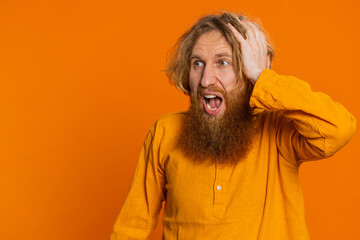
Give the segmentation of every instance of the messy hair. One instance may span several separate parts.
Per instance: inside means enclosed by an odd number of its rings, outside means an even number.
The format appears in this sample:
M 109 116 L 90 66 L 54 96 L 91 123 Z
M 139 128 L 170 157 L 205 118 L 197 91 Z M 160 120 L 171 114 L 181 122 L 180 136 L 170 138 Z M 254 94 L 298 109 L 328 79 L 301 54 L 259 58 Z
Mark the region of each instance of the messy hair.
M 202 34 L 215 30 L 221 33 L 232 48 L 233 62 L 233 67 L 238 79 L 237 83 L 239 84 L 243 82 L 242 61 L 240 45 L 231 31 L 226 24 L 229 23 L 234 26 L 237 31 L 246 39 L 246 29 L 241 25 L 241 20 L 249 20 L 245 15 L 238 15 L 228 12 L 224 12 L 220 14 L 212 14 L 201 18 L 187 31 L 179 38 L 172 51 L 167 66 L 167 75 L 171 83 L 184 93 L 188 95 L 190 92 L 189 78 L 190 64 L 190 59 L 191 53 L 196 42 Z M 261 31 L 265 33 L 267 44 L 267 52 L 270 58 L 270 65 L 274 57 L 275 53 L 270 40 L 266 32 L 262 29 L 260 24 L 253 21 L 252 22 L 258 26 Z

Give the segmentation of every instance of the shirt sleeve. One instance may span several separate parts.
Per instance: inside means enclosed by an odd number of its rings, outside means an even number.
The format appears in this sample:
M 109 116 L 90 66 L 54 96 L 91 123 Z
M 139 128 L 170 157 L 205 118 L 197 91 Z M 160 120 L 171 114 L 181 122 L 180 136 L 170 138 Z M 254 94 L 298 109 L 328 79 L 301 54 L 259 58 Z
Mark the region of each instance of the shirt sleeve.
M 147 135 L 142 148 L 130 188 L 127 197 L 114 225 L 113 232 L 111 236 L 111 240 L 145 239 L 149 236 L 151 232 L 156 226 L 158 218 L 165 196 L 165 174 L 158 161 L 158 150 L 155 146 L 154 141 L 153 127 Z
M 278 149 L 285 159 L 298 164 L 304 161 L 321 159 L 332 156 L 333 154 L 349 142 L 355 131 L 356 127 L 356 120 L 340 103 L 333 101 L 330 97 L 323 93 L 319 92 L 312 92 L 310 86 L 305 82 L 294 77 L 279 75 L 275 71 L 268 69 L 264 69 L 254 87 L 250 102 L 251 107 L 268 111 L 279 111 L 277 122 L 277 134 L 276 138 Z

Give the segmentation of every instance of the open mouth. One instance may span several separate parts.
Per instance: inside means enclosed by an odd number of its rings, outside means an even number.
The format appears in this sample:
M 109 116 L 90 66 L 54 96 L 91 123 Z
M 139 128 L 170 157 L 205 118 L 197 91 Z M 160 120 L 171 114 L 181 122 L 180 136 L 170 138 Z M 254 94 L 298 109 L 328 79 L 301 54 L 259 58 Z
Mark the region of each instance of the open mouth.
M 202 96 L 203 96 L 203 103 L 205 111 L 210 115 L 216 116 L 214 115 L 216 115 L 220 112 L 223 107 L 223 98 L 220 93 L 214 92 L 204 92 Z

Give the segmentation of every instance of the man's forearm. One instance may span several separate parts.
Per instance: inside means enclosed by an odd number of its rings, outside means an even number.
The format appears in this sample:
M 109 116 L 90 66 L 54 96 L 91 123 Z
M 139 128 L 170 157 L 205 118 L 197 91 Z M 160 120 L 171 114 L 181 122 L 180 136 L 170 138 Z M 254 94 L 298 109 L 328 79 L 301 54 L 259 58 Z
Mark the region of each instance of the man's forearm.
M 282 76 L 271 70 L 265 69 L 260 76 L 254 87 L 253 93 L 250 102 L 250 106 L 268 111 L 276 111 L 281 110 L 286 118 L 291 118 L 295 125 L 296 129 L 305 139 L 311 145 L 322 151 L 322 157 L 328 157 L 332 155 L 349 141 L 354 133 L 356 126 L 356 120 L 340 103 L 333 101 L 330 97 L 323 93 L 319 92 L 312 92 L 310 86 L 305 82 L 294 77 L 288 76 Z M 323 138 L 323 142 L 318 140 Z

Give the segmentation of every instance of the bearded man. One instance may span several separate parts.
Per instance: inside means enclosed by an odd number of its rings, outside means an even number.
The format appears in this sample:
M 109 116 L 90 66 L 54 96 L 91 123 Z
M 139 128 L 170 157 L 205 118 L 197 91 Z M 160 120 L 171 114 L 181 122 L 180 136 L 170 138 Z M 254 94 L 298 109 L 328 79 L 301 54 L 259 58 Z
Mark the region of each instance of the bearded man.
M 299 180 L 299 168 L 302 162 L 330 157 L 350 140 L 356 128 L 356 120 L 344 107 L 323 93 L 312 92 L 308 84 L 294 77 L 280 75 L 269 69 L 275 52 L 260 26 L 243 17 L 226 12 L 218 15 L 210 15 L 201 19 L 179 39 L 168 66 L 168 77 L 177 87 L 191 98 L 190 111 L 170 114 L 161 117 L 150 130 L 145 140 L 128 195 L 115 224 L 111 239 L 146 239 L 156 225 L 161 208 L 164 201 L 163 228 L 163 239 L 227 239 L 301 240 L 310 239 L 305 223 L 303 198 Z

